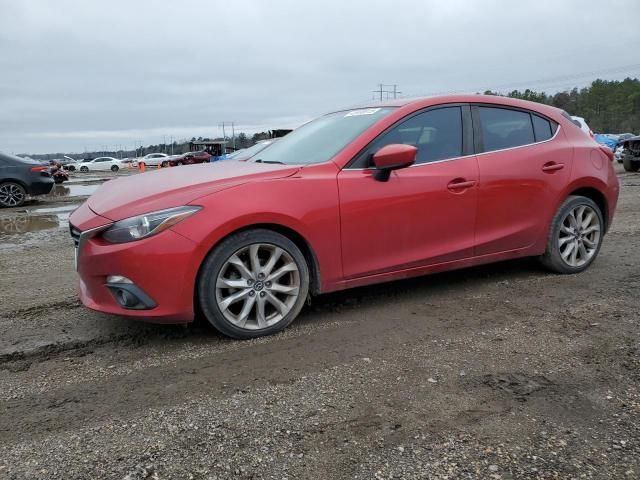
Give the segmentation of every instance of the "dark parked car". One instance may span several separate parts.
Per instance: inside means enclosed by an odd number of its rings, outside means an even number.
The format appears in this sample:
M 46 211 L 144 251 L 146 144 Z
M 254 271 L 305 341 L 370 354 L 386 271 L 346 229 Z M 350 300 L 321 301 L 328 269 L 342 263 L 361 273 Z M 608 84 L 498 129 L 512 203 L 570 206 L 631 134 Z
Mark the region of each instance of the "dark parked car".
M 204 151 L 196 151 L 192 152 L 188 152 L 184 154 L 174 158 L 167 161 L 172 166 L 176 166 L 187 165 L 192 164 L 205 163 L 209 162 L 211 156 L 208 152 Z M 162 167 L 168 166 L 167 162 L 163 162 Z
M 640 136 L 628 138 L 621 143 L 622 149 L 622 160 L 625 171 L 634 172 L 640 170 Z
M 22 158 L 8 154 L 0 153 L 0 207 L 13 207 L 22 205 L 28 195 L 40 195 L 49 193 L 54 185 L 54 180 L 50 175 L 48 166 L 36 161 Z

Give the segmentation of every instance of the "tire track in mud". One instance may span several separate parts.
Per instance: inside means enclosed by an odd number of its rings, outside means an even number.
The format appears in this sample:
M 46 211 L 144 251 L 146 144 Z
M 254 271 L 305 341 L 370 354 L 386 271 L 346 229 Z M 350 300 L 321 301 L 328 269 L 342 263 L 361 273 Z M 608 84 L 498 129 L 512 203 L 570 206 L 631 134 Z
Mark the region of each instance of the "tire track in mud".
M 70 297 L 65 299 L 52 302 L 43 303 L 31 306 L 7 311 L 8 312 L 0 312 L 0 316 L 8 318 L 14 317 L 33 316 L 52 310 L 71 310 L 82 307 L 80 300 L 76 297 Z

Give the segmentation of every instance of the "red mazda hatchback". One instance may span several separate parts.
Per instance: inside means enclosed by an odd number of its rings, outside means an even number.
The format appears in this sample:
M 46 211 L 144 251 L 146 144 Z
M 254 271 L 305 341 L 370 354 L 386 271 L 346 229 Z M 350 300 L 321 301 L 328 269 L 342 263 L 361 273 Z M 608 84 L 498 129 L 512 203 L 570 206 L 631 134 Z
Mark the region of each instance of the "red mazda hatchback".
M 302 126 L 247 162 L 226 161 L 108 181 L 70 217 L 70 230 L 75 241 L 81 300 L 91 309 L 158 322 L 175 323 L 190 322 L 198 311 L 220 332 L 236 338 L 256 337 L 283 330 L 299 313 L 308 296 L 358 286 L 519 257 L 536 256 L 553 272 L 580 273 L 594 261 L 613 217 L 620 188 L 612 166 L 613 154 L 578 128 L 566 113 L 553 107 L 496 96 L 458 95 L 382 104 L 333 112 Z

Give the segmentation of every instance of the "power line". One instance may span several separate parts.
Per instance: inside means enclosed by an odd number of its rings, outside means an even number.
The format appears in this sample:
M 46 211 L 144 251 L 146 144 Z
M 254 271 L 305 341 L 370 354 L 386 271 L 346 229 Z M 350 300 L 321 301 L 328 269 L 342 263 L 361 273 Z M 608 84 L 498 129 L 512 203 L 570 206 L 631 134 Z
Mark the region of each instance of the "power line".
M 607 74 L 636 71 L 640 70 L 640 63 L 614 67 L 606 69 L 567 75 L 551 77 L 529 81 L 525 80 L 517 83 L 513 82 L 507 84 L 469 88 L 456 90 L 432 92 L 424 94 L 406 95 L 409 96 L 425 96 L 474 92 L 490 90 L 496 90 L 511 89 L 522 86 L 544 86 L 549 87 L 559 85 L 565 85 L 567 81 L 587 78 Z

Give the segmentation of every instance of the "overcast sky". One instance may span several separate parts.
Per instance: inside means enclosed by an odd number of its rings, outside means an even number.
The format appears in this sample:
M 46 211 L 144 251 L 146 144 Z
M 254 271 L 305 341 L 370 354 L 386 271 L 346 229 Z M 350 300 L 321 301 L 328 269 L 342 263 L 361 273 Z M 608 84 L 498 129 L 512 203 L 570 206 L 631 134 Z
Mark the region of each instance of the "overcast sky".
M 332 109 L 370 101 L 378 83 L 397 84 L 402 93 L 411 96 L 462 90 L 533 88 L 552 91 L 583 85 L 594 77 L 614 79 L 640 75 L 640 28 L 640 0 L 583 1 L 415 0 L 222 1 L 96 0 L 0 0 L 0 151 L 19 153 L 78 152 L 122 145 L 131 149 L 135 143 L 156 144 L 173 135 L 176 139 L 220 135 L 219 123 L 235 121 L 237 130 L 252 132 L 262 129 L 291 127 Z

